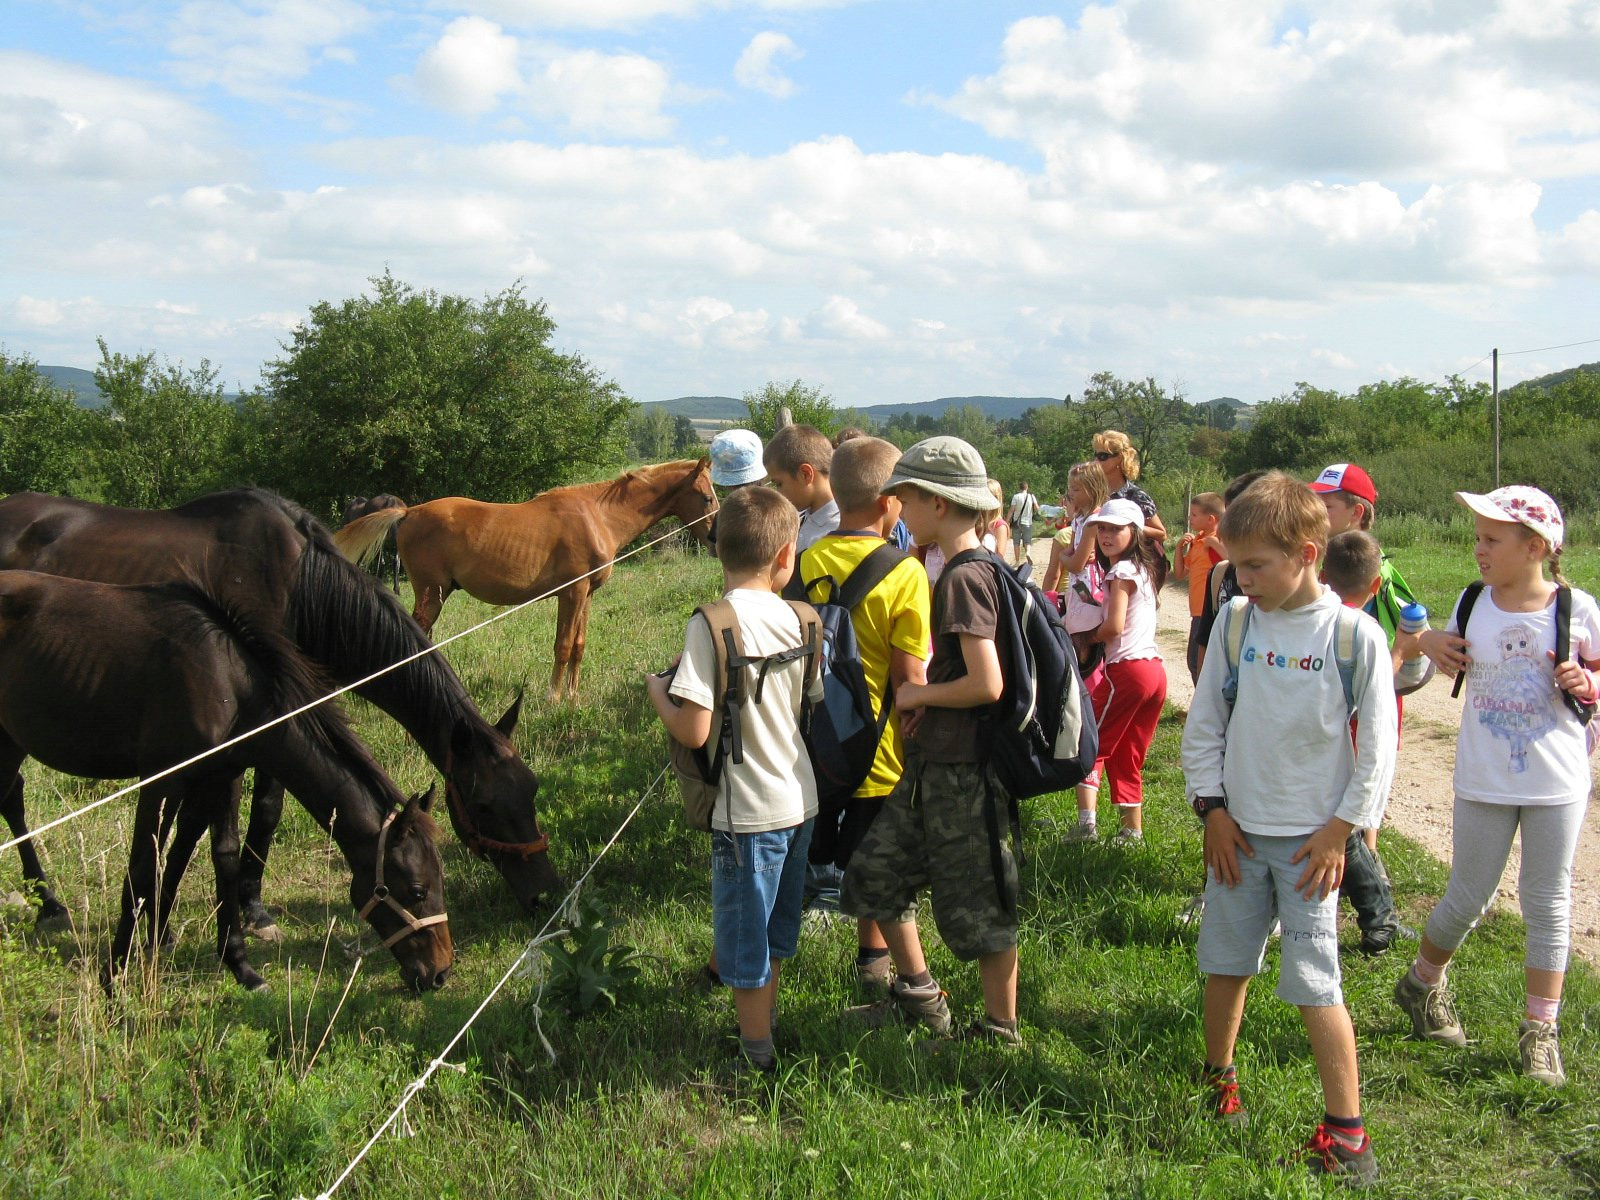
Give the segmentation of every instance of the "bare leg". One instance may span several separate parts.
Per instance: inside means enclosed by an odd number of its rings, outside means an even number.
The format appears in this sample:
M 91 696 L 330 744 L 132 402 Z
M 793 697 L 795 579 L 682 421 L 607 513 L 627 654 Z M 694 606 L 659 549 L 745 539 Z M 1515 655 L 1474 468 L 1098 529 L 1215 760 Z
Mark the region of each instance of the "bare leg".
M 1205 983 L 1203 1005 L 1203 1024 L 1207 1063 L 1214 1068 L 1226 1067 L 1233 1064 L 1237 1037 L 1242 1020 L 1250 976 L 1208 975 Z
M 1301 1006 L 1300 1010 L 1304 1020 L 1322 1084 L 1327 1112 L 1337 1117 L 1355 1117 L 1360 1115 L 1359 1079 L 1355 1033 L 1347 1010 L 1343 1004 L 1328 1006 Z
M 978 963 L 986 1013 L 991 1018 L 1015 1023 L 1017 1015 L 1018 954 L 1015 946 L 980 956 Z
M 915 920 L 901 922 L 879 921 L 878 927 L 898 973 L 904 976 L 915 976 L 927 971 L 927 966 Z

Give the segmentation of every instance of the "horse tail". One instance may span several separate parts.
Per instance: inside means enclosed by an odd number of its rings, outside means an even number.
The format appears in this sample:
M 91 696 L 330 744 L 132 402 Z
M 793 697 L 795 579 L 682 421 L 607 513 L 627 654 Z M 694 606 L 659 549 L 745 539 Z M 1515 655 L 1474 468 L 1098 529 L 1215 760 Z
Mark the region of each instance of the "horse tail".
M 403 502 L 396 507 L 386 508 L 362 517 L 344 526 L 332 534 L 334 544 L 345 557 L 366 567 L 379 551 L 389 530 L 405 518 L 408 510 Z

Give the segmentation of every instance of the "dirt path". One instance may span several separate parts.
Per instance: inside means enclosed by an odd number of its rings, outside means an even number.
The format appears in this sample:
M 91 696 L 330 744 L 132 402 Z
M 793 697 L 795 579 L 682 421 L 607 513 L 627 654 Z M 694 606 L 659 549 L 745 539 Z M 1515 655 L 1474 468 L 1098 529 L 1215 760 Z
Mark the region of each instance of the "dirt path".
M 1461 701 L 1450 699 L 1448 682 L 1441 677 L 1405 699 L 1403 736 L 1385 824 L 1427 848 L 1443 862 L 1450 862 L 1453 800 L 1452 777 Z M 1600 877 L 1600 843 L 1595 808 L 1591 805 L 1574 863 L 1573 952 L 1592 964 L 1600 963 L 1600 889 L 1594 885 Z M 1188 610 L 1185 592 L 1177 584 L 1165 590 L 1159 612 L 1158 638 L 1167 668 L 1170 704 L 1186 711 L 1193 691 L 1185 664 Z M 1499 901 L 1515 910 L 1521 847 L 1516 845 L 1499 888 Z M 1031 554 L 1040 577 L 1048 560 L 1048 543 L 1034 543 Z

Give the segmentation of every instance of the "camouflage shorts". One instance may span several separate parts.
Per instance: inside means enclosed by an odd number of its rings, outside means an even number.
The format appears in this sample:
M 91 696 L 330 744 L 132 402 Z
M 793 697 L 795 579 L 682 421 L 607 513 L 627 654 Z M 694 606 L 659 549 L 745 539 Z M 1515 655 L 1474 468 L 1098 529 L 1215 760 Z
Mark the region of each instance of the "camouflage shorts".
M 965 961 L 1017 945 L 1017 867 L 1010 840 L 1006 793 L 989 768 L 974 764 L 927 763 L 914 753 L 907 762 L 905 773 L 850 860 L 844 876 L 839 907 L 850 916 L 897 923 L 912 918 L 917 895 L 924 887 L 931 888 L 934 919 L 941 936 L 954 955 Z M 1000 840 L 1000 857 L 1006 903 L 1002 905 L 996 884 L 985 804 L 993 804 Z

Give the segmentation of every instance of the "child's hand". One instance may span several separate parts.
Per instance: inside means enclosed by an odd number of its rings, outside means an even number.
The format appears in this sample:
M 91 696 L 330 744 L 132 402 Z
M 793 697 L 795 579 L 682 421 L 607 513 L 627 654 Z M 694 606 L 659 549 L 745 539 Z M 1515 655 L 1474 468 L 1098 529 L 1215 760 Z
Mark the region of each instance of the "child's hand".
M 1237 856 L 1240 851 L 1247 857 L 1254 857 L 1254 852 L 1239 826 L 1226 809 L 1218 808 L 1208 813 L 1205 818 L 1203 844 L 1203 856 L 1208 871 L 1216 881 L 1230 888 L 1235 887 L 1240 879 Z
M 1580 663 L 1574 660 L 1569 660 L 1555 665 L 1555 682 L 1561 690 L 1571 694 L 1581 701 L 1594 702 L 1600 689 L 1594 676 Z M 1555 656 L 1553 651 L 1547 651 L 1547 657 L 1554 663 Z
M 912 709 L 899 709 L 900 717 L 900 727 L 902 738 L 913 738 L 926 712 L 925 706 Z
M 1324 899 L 1330 894 L 1337 891 L 1343 878 L 1345 862 L 1345 846 L 1351 826 L 1336 819 L 1311 836 L 1297 851 L 1291 859 L 1291 865 L 1305 860 L 1306 865 L 1295 885 L 1296 890 L 1307 900 Z
M 906 681 L 897 688 L 895 694 L 895 704 L 902 714 L 902 719 L 913 711 L 922 708 L 921 697 L 924 685 Z
M 1418 647 L 1440 670 L 1453 677 L 1470 665 L 1471 659 L 1468 653 L 1469 645 L 1465 638 L 1442 630 L 1428 629 L 1418 635 Z

